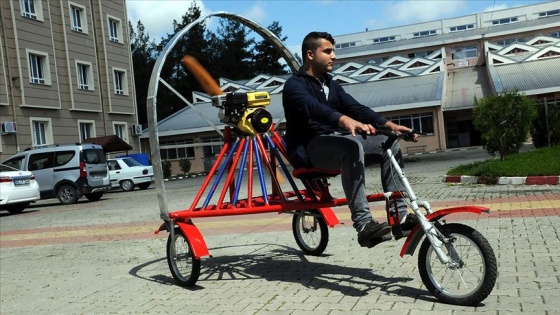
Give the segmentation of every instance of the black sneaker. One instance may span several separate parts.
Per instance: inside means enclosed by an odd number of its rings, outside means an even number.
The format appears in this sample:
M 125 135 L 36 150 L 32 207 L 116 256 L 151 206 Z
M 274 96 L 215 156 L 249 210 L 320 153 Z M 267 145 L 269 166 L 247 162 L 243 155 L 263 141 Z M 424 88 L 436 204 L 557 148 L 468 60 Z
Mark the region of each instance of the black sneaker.
M 374 238 L 381 237 L 389 233 L 391 229 L 389 225 L 386 222 L 380 223 L 374 220 L 367 223 L 358 234 L 358 240 L 359 244 L 363 247 L 367 247 L 369 240 Z
M 369 239 L 367 239 L 362 243 L 359 244 L 363 247 L 371 248 L 381 243 L 392 239 L 392 235 L 389 233 L 388 233 L 384 235 L 383 236 Z

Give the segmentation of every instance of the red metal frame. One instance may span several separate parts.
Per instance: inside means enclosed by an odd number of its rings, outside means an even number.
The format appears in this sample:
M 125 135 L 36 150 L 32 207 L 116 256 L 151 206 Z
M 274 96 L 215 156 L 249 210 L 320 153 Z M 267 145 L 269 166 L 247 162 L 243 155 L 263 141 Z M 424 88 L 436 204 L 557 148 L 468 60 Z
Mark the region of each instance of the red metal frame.
M 334 198 L 330 195 L 327 182 L 325 178 L 302 179 L 301 183 L 306 187 L 303 189 L 299 188 L 286 168 L 287 152 L 282 139 L 274 130 L 265 135 L 243 136 L 233 137 L 230 128 L 226 128 L 224 145 L 216 160 L 189 208 L 168 213 L 169 217 L 181 230 L 192 246 L 195 258 L 209 255 L 208 249 L 201 233 L 191 220 L 195 218 L 254 214 L 271 212 L 286 213 L 315 209 L 322 214 L 328 226 L 333 227 L 340 222 L 331 208 L 347 205 L 347 198 Z M 264 179 L 264 169 L 270 178 L 271 193 L 255 197 L 253 183 L 254 177 L 258 177 L 261 182 L 261 190 L 268 191 Z M 402 196 L 399 192 L 389 194 L 377 193 L 366 196 L 369 202 L 380 201 L 385 201 Z M 237 199 L 240 192 L 237 182 L 247 168 L 247 194 L 241 199 Z M 283 175 L 291 183 L 292 191 L 283 191 L 276 172 L 278 166 L 282 166 Z M 218 198 L 214 205 L 209 202 L 218 187 L 219 182 L 222 188 Z M 266 149 L 263 137 L 268 137 L 269 150 Z M 207 198 L 201 206 L 201 199 L 205 194 Z M 222 181 L 223 173 L 227 173 L 226 180 Z M 238 163 L 246 157 L 245 165 Z M 254 164 L 259 174 L 255 176 Z M 166 228 L 164 223 L 158 231 Z M 229 200 L 224 199 L 229 191 Z M 210 186 L 213 179 L 214 183 Z

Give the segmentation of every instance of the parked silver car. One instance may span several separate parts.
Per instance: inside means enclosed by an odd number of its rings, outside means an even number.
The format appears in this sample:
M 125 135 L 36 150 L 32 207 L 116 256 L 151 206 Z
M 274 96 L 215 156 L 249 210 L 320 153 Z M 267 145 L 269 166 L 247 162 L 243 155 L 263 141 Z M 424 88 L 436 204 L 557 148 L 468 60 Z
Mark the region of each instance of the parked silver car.
M 132 191 L 135 186 L 143 190 L 148 188 L 154 179 L 153 167 L 144 165 L 133 158 L 129 157 L 123 157 L 121 158 L 108 159 L 107 163 L 109 168 L 110 181 L 112 188 L 121 188 L 125 191 Z
M 70 145 L 53 145 L 29 149 L 13 155 L 2 163 L 20 170 L 33 172 L 39 185 L 41 199 L 45 199 L 57 197 L 62 204 L 74 204 L 82 195 L 91 201 L 96 201 L 102 198 L 104 192 L 110 189 L 109 175 L 104 151 L 100 145 L 92 144 L 72 144 Z

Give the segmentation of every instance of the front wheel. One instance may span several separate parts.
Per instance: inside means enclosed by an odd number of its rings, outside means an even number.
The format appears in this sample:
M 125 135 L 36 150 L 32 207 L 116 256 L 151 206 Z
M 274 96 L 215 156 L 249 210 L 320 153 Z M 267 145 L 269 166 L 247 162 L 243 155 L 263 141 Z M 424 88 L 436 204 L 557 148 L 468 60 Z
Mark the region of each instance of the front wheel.
M 181 229 L 175 227 L 174 234 L 174 238 L 169 234 L 167 245 L 167 259 L 169 267 L 173 277 L 179 285 L 187 287 L 193 287 L 199 278 L 201 265 L 200 259 L 195 259 L 191 246 L 181 230 Z
M 449 243 L 444 243 L 442 247 L 450 262 L 444 265 L 440 261 L 430 241 L 426 238 L 419 251 L 418 266 L 421 278 L 428 291 L 442 302 L 456 305 L 471 306 L 476 306 L 490 294 L 495 284 L 497 276 L 497 262 L 493 251 L 487 240 L 479 232 L 468 226 L 461 224 L 447 224 L 439 227 L 440 232 L 449 239 Z
M 329 238 L 329 235 L 327 225 L 323 217 L 320 212 L 316 210 L 310 211 L 298 211 L 293 217 L 292 224 L 293 232 L 296 242 L 303 252 L 309 255 L 319 256 L 323 253 L 327 246 Z

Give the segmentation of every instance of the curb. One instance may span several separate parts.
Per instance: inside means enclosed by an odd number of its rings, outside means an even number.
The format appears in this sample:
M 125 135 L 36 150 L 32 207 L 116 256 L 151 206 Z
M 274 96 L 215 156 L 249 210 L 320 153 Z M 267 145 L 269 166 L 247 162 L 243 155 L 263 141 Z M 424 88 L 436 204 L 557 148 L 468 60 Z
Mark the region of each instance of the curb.
M 445 175 L 442 182 L 449 183 L 474 184 L 486 184 L 509 185 L 556 185 L 560 184 L 560 176 L 537 176 L 515 177 L 499 177 L 495 179 L 492 179 L 481 176 L 482 177 L 470 176 L 449 176 Z

